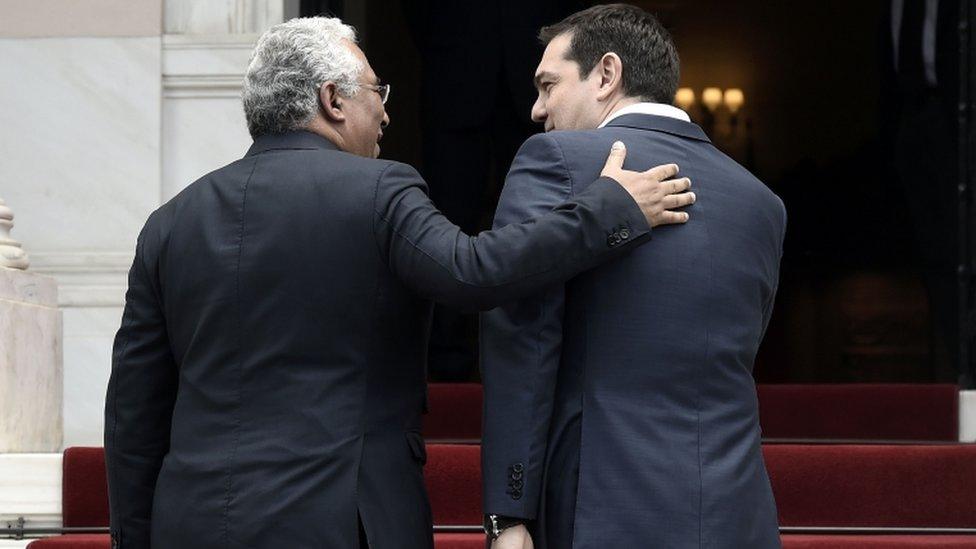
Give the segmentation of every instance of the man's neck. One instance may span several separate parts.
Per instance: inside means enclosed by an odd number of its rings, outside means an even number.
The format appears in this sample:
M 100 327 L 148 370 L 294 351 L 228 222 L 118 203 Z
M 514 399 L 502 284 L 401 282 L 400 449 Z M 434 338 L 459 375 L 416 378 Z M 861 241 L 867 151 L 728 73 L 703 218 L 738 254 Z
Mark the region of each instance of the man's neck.
M 598 125 L 600 125 L 616 112 L 621 109 L 634 104 L 640 103 L 642 99 L 634 97 L 621 97 L 609 102 L 603 110 L 599 119 Z
M 314 118 L 304 129 L 309 132 L 316 134 L 330 141 L 341 151 L 346 151 L 345 142 L 340 133 L 333 127 L 326 123 L 320 116 Z

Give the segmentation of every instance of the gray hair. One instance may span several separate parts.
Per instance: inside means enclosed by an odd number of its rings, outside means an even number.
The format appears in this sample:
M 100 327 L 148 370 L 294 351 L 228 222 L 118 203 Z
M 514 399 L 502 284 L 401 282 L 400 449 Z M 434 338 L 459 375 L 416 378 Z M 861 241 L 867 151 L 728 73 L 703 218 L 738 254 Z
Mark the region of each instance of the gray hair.
M 349 98 L 359 90 L 358 79 L 364 68 L 363 63 L 340 41 L 344 39 L 356 43 L 355 30 L 337 18 L 311 17 L 298 18 L 273 26 L 258 39 L 245 75 L 242 94 L 243 105 L 249 132 L 253 138 L 268 134 L 278 134 L 307 127 L 318 111 L 320 86 L 327 81 L 334 81 L 340 94 Z

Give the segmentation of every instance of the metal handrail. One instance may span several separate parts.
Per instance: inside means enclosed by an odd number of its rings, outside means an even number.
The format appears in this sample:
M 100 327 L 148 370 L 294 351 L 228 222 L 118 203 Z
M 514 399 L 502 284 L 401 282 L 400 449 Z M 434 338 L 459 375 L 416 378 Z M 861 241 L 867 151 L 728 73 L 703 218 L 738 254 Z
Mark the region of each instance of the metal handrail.
M 436 533 L 483 533 L 484 531 L 482 525 L 434 525 L 432 530 Z
M 5 530 L 0 531 L 0 538 L 20 540 L 25 539 L 25 537 L 36 537 L 48 535 L 77 534 L 106 534 L 110 533 L 109 527 L 27 527 L 24 517 L 18 517 L 17 521 L 12 523 L 8 522 Z

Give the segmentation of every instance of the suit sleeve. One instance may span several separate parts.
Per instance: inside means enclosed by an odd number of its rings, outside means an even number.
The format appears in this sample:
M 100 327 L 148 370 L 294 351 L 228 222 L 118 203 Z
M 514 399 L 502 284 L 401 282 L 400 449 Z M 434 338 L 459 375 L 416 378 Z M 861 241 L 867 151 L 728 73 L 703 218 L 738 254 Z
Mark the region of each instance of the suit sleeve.
M 464 310 L 484 310 L 539 291 L 552 283 L 567 279 L 582 271 L 625 253 L 650 237 L 650 228 L 640 209 L 630 195 L 612 178 L 600 178 L 575 199 L 564 202 L 543 216 L 473 236 L 465 234 L 436 208 L 428 197 L 426 185 L 416 171 L 404 164 L 392 163 L 380 174 L 376 185 L 374 232 L 380 252 L 393 272 L 410 288 L 423 297 Z M 625 241 L 608 238 L 615 233 L 630 235 Z M 526 143 L 547 141 L 544 136 L 535 136 Z
M 779 276 L 779 266 L 782 259 L 782 253 L 787 223 L 787 213 L 782 202 L 777 199 L 782 216 L 781 231 L 779 242 L 779 252 L 776 264 L 777 267 L 770 294 L 763 306 L 762 329 L 760 337 L 760 343 L 764 339 L 772 313 L 776 295 L 778 290 Z
M 484 405 L 482 443 L 483 508 L 485 513 L 530 519 L 535 518 L 543 481 L 543 467 L 552 412 L 557 371 L 561 354 L 565 287 L 561 282 L 546 286 L 537 293 L 482 314 L 480 339 Z M 557 145 L 553 143 L 527 142 L 517 154 L 505 183 L 494 220 L 494 227 L 499 228 L 541 215 L 572 196 L 572 182 Z
M 150 547 L 150 516 L 157 477 L 164 457 L 168 452 L 172 414 L 176 396 L 177 370 L 170 348 L 159 298 L 159 289 L 153 261 L 147 257 L 145 242 L 151 221 L 139 238 L 135 258 L 129 273 L 122 323 L 114 342 L 112 365 L 106 401 L 105 424 L 105 451 L 109 490 L 111 533 L 117 547 L 124 549 L 146 548 Z

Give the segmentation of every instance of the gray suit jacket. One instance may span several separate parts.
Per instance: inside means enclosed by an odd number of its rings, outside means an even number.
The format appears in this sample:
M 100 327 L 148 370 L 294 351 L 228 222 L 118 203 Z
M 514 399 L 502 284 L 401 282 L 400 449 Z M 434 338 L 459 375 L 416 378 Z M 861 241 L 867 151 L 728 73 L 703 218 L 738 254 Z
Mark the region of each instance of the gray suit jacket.
M 780 200 L 757 179 L 713 147 L 698 126 L 671 118 L 634 114 L 617 118 L 604 128 L 590 131 L 554 132 L 529 138 L 519 153 L 508 176 L 495 219 L 496 228 L 523 221 L 585 191 L 604 163 L 601 152 L 619 139 L 629 148 L 625 168 L 642 169 L 668 162 L 677 162 L 699 196 L 687 225 L 656 228 L 652 245 L 527 298 L 482 315 L 482 361 L 485 396 L 483 455 L 484 504 L 486 512 L 534 519 L 535 546 L 549 549 L 623 547 L 697 548 L 702 547 L 755 548 L 778 547 L 777 514 L 761 453 L 756 394 L 751 369 L 773 305 L 785 226 L 785 211 Z
M 470 309 L 490 307 L 532 292 L 624 252 L 629 246 L 608 247 L 606 235 L 619 225 L 630 226 L 636 242 L 648 240 L 649 228 L 634 200 L 613 180 L 598 180 L 590 191 L 529 223 L 469 237 L 444 218 L 428 199 L 424 182 L 409 165 L 348 155 L 314 134 L 299 132 L 258 138 L 244 158 L 201 178 L 151 215 L 139 237 L 121 327 L 116 338 L 106 405 L 105 441 L 113 537 L 121 548 L 306 548 L 358 548 L 358 521 L 362 522 L 371 547 L 415 549 L 432 546 L 431 518 L 422 475 L 425 451 L 420 429 L 425 400 L 425 348 L 431 300 Z

